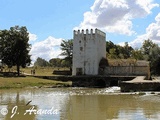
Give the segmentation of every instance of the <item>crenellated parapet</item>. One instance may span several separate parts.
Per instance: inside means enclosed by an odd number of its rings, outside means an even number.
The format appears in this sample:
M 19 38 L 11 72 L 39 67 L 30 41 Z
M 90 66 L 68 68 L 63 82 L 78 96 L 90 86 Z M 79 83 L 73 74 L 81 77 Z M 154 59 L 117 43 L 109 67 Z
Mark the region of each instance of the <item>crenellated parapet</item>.
M 100 30 L 96 28 L 94 31 L 93 29 L 87 30 L 89 29 L 83 30 L 84 29 L 80 30 L 74 30 L 74 35 L 87 35 L 85 34 L 92 35 L 99 35 L 105 37 L 107 35 L 105 33 Z

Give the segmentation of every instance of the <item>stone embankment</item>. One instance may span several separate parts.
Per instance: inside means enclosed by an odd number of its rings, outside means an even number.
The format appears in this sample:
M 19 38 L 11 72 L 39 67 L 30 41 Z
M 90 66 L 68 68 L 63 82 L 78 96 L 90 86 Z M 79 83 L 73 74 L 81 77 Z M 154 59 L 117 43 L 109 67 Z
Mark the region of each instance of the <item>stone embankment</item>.
M 160 80 L 156 79 L 150 80 L 145 80 L 145 76 L 137 76 L 137 77 L 130 81 L 121 81 L 119 85 L 121 88 L 121 92 L 129 92 L 144 91 L 160 91 Z

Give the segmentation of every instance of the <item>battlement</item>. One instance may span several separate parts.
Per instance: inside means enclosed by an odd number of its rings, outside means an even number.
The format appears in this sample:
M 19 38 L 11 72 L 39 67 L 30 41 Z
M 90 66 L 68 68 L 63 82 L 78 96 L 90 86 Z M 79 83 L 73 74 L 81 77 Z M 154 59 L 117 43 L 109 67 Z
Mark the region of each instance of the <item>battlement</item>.
M 84 34 L 84 35 L 88 34 L 93 35 L 97 34 L 105 37 L 107 35 L 105 33 L 100 30 L 96 28 L 95 30 L 91 29 L 90 32 L 88 29 L 84 30 L 83 29 L 81 30 L 76 30 L 78 31 L 74 30 L 74 35 L 80 35 Z

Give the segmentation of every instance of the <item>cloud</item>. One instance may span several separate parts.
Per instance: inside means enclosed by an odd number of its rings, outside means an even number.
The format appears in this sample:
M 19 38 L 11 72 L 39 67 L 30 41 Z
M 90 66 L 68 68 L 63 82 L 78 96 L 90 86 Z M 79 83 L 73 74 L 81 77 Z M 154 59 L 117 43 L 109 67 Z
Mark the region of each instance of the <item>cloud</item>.
M 29 32 L 29 41 L 36 41 L 37 39 L 37 35 L 35 34 L 33 34 Z
M 133 48 L 137 48 L 137 49 L 141 47 L 145 39 L 146 41 L 148 39 L 147 34 L 144 34 L 142 35 L 137 36 L 137 38 L 131 42 L 129 42 L 129 45 L 133 47 Z
M 62 39 L 61 38 L 57 39 L 51 36 L 48 37 L 48 38 L 42 41 L 34 43 L 32 46 L 30 53 L 32 55 L 31 58 L 33 62 L 35 62 L 38 56 L 39 57 L 40 57 L 46 60 L 51 60 L 49 59 L 58 57 L 61 52 L 60 45 L 62 41 Z
M 148 39 L 153 40 L 154 43 L 159 44 L 160 44 L 160 12 L 155 18 L 155 22 L 150 24 L 146 29 L 146 33 L 142 35 L 139 35 L 136 39 L 129 43 L 132 47 L 137 48 L 141 47 L 141 46 L 143 42 L 143 41 Z
M 122 34 L 131 35 L 135 33 L 136 32 L 132 30 L 133 23 L 132 25 L 132 19 L 138 18 L 142 18 L 146 16 L 151 13 L 151 9 L 160 5 L 156 4 L 154 4 L 152 0 L 110 0 L 95 0 L 95 1 L 92 7 L 91 6 L 91 11 L 88 11 L 84 13 L 84 19 L 80 24 L 79 26 L 74 28 L 75 29 L 82 29 L 99 28 L 107 32 L 112 32 Z
M 155 23 L 151 23 L 146 30 L 146 32 L 149 38 L 153 40 L 160 40 L 160 13 L 156 16 L 155 20 L 156 22 Z

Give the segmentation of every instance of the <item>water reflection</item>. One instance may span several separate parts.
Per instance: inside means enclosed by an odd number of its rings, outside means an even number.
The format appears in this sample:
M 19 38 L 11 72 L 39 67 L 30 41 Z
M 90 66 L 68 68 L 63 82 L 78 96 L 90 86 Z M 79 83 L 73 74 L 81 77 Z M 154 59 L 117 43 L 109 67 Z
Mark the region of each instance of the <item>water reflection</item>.
M 71 101 L 72 104 L 71 109 L 71 118 L 75 120 L 85 120 L 83 119 L 90 120 L 96 120 L 115 119 L 129 119 L 133 120 L 138 119 L 144 120 L 149 118 L 156 119 L 160 118 L 160 117 L 158 114 L 160 110 L 160 105 L 156 102 L 152 102 L 149 100 L 145 101 L 140 99 L 142 98 L 134 95 L 98 95 L 100 96 L 92 95 L 89 96 L 72 96 Z
M 150 94 L 145 95 L 125 94 L 120 94 L 117 88 L 112 89 L 106 88 L 107 89 L 72 88 L 56 88 L 52 89 L 27 89 L 21 90 L 0 90 L 0 110 L 5 107 L 8 111 L 8 115 L 3 115 L 0 112 L 0 119 L 3 120 L 60 120 L 95 120 L 118 119 L 128 119 L 132 120 L 139 119 L 143 120 L 150 119 L 160 119 L 160 115 L 158 114 L 160 110 L 160 100 L 159 102 L 160 95 Z M 35 114 L 28 114 L 24 115 L 25 111 L 34 108 L 39 113 Z M 46 113 L 44 110 L 52 112 L 53 114 Z M 17 109 L 13 110 L 16 105 Z M 28 100 L 30 102 L 27 106 Z M 14 114 L 13 118 L 10 117 Z
M 22 120 L 24 119 L 33 120 L 37 119 L 35 118 L 37 117 L 33 114 L 29 115 L 25 115 L 27 109 L 29 109 L 33 106 L 29 105 L 26 105 L 25 97 L 24 99 L 20 99 L 20 95 L 19 91 L 18 91 L 14 93 L 14 97 L 13 98 L 13 94 L 8 94 L 12 96 L 8 96 L 7 94 L 7 96 L 1 92 L 1 110 L 6 108 L 7 111 L 8 109 L 8 114 L 7 112 L 6 116 L 4 116 L 5 112 L 4 114 L 2 110 L 1 113 L 2 116 L 0 117 L 3 118 L 5 120 L 10 120 L 8 119 L 17 120 L 23 119 Z M 36 105 L 35 108 L 36 110 Z

